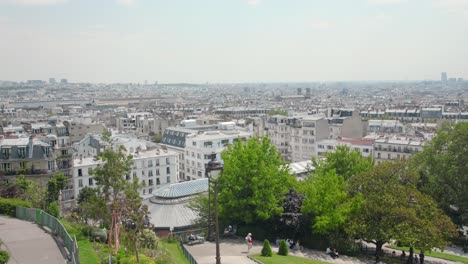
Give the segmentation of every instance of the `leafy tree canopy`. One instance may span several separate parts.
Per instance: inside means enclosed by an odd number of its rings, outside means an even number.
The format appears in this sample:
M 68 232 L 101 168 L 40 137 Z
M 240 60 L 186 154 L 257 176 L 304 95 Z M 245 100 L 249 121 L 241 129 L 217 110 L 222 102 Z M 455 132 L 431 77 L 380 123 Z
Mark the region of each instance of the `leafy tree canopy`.
M 318 174 L 327 173 L 335 169 L 336 174 L 343 177 L 346 180 L 353 176 L 363 172 L 370 171 L 373 167 L 373 162 L 371 158 L 364 158 L 359 151 L 355 150 L 351 150 L 349 146 L 337 146 L 334 152 L 326 152 L 324 155 L 325 159 L 317 158 L 313 160 L 313 164 L 315 168 L 315 172 Z
M 319 234 L 327 234 L 331 232 L 339 230 L 347 220 L 352 212 L 356 211 L 362 203 L 362 199 L 361 195 L 357 195 L 353 198 L 349 197 L 347 190 L 345 181 L 343 177 L 336 174 L 334 169 L 326 172 L 321 169 L 319 173 L 315 173 L 309 176 L 302 186 L 302 189 L 306 197 L 302 210 L 305 213 L 311 213 L 314 217 L 312 229 Z
M 281 214 L 283 210 L 282 204 L 286 193 L 287 193 L 292 183 L 292 178 L 289 174 L 289 168 L 284 162 L 274 146 L 272 146 L 268 137 L 262 138 L 252 138 L 243 143 L 240 139 L 235 143 L 229 146 L 224 152 L 223 150 L 222 156 L 224 163 L 224 170 L 219 179 L 219 201 L 220 215 L 226 219 L 248 223 L 270 219 L 273 216 L 277 216 Z
M 468 225 L 468 146 L 468 123 L 462 122 L 463 123 L 453 124 L 445 123 L 437 133 L 436 137 L 424 147 L 423 151 L 414 157 L 414 164 L 419 170 L 423 177 L 422 188 L 423 192 L 430 194 L 442 207 L 452 218 L 458 225 Z
M 351 216 L 347 224 L 347 230 L 350 234 L 375 244 L 379 252 L 383 244 L 394 239 L 406 242 L 413 246 L 424 250 L 434 247 L 443 248 L 451 235 L 456 233 L 455 227 L 448 217 L 437 207 L 437 203 L 427 195 L 422 194 L 416 187 L 418 176 L 405 162 L 396 161 L 380 163 L 372 171 L 354 176 L 349 181 L 349 190 L 352 195 L 362 195 L 365 201 L 361 209 Z

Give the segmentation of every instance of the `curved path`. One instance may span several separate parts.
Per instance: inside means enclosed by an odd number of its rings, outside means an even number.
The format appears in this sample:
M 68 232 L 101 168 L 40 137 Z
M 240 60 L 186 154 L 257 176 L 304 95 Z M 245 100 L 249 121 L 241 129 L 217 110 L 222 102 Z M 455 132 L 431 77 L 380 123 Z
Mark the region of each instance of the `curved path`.
M 55 241 L 50 234 L 46 232 L 33 223 L 16 219 L 3 216 L 0 216 L 0 239 L 3 243 L 3 248 L 7 250 L 10 254 L 10 259 L 8 264 L 64 264 L 66 261 Z

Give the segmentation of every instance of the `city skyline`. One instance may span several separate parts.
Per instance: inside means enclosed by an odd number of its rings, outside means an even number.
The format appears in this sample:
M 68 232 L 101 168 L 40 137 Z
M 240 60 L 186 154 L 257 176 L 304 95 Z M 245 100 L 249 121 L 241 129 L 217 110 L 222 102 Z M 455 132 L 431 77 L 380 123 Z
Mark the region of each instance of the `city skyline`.
M 0 80 L 21 81 L 31 79 L 65 78 L 73 82 L 131 82 L 192 83 L 293 82 L 387 80 L 440 80 L 440 72 L 447 72 L 449 78 L 467 78 L 468 52 L 465 48 L 468 44 L 468 14 L 468 0 L 373 0 L 316 2 L 303 0 L 291 1 L 269 0 L 185 1 L 111 0 L 102 1 L 78 0 L 0 0 L 0 55 L 2 59 Z

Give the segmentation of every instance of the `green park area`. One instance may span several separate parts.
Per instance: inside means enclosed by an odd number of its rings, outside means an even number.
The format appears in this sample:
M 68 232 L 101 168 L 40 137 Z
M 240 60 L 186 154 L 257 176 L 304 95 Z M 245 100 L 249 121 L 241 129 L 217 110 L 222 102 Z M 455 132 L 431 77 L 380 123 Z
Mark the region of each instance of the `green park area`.
M 434 247 L 444 249 L 446 245 L 465 240 L 457 231 L 457 226 L 468 225 L 466 215 L 468 197 L 466 175 L 466 165 L 468 161 L 468 123 L 447 124 L 441 126 L 436 135 L 423 149 L 405 160 L 390 160 L 375 164 L 372 158 L 362 157 L 359 151 L 342 146 L 324 154 L 324 158 L 312 158 L 312 171 L 301 181 L 290 175 L 290 168 L 268 138 L 239 139 L 230 145 L 222 152 L 223 170 L 216 179 L 212 179 L 209 188 L 210 195 L 200 195 L 193 199 L 189 205 L 197 217 L 192 224 L 196 227 L 207 227 L 210 219 L 214 219 L 214 210 L 207 210 L 216 206 L 221 227 L 233 225 L 241 237 L 252 232 L 256 241 L 274 241 L 278 238 L 289 238 L 300 243 L 304 247 L 323 251 L 328 247 L 336 248 L 342 255 L 358 256 L 362 254 L 359 238 L 373 244 L 380 254 L 384 244 L 395 241 L 402 245 L 427 252 Z M 106 148 L 98 157 L 99 165 L 90 172 L 97 188 L 83 188 L 77 198 L 77 207 L 61 220 L 71 236 L 77 236 L 81 263 L 100 263 L 111 257 L 118 263 L 187 263 L 177 243 L 157 237 L 152 228 L 148 207 L 143 204 L 139 192 L 141 185 L 137 177 L 127 181 L 125 175 L 131 175 L 132 157 L 122 148 L 118 149 Z M 31 207 L 40 208 L 52 215 L 59 217 L 58 194 L 66 185 L 66 177 L 59 174 L 52 176 L 44 189 L 35 183 L 20 177 L 16 182 L 2 183 L 0 190 L 2 197 L 26 201 Z M 286 255 L 253 256 L 264 264 L 273 263 L 322 263 L 317 261 Z M 467 259 L 438 252 L 431 252 L 426 255 L 467 263 Z M 0 206 L 0 213 L 4 213 L 5 209 Z
M 468 264 L 468 258 L 466 257 L 450 254 L 441 252 L 431 251 L 425 251 L 424 253 L 426 257 L 427 256 L 453 261 L 455 262 L 466 263 Z M 404 250 L 405 252 L 409 252 L 409 247 L 401 247 L 394 245 L 393 245 L 389 248 L 400 250 Z M 416 249 L 415 248 L 415 252 L 420 252 L 420 250 Z
M 266 257 L 259 255 L 261 254 L 257 254 L 252 256 L 251 257 L 263 263 L 264 264 L 323 264 L 327 262 L 323 262 L 311 259 L 298 257 L 294 256 L 283 256 L 275 254 L 270 257 Z

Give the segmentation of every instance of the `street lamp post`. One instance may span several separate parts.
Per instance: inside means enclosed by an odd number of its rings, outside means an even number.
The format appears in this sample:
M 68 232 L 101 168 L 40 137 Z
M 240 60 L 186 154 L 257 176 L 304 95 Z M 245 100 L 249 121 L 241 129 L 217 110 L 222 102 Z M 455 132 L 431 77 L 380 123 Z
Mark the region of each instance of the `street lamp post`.
M 213 181 L 214 185 L 215 213 L 215 226 L 216 234 L 215 238 L 216 246 L 216 264 L 220 264 L 221 262 L 220 258 L 219 237 L 219 233 L 218 210 L 218 204 L 217 179 L 221 172 L 222 172 L 223 168 L 222 164 L 216 160 L 216 154 L 212 152 L 211 159 L 206 166 L 206 177 L 208 177 L 209 186 L 208 191 L 209 195 L 208 199 L 209 204 L 208 221 L 208 238 L 211 238 L 211 224 L 212 220 L 211 211 L 211 197 L 210 192 L 211 182 Z

